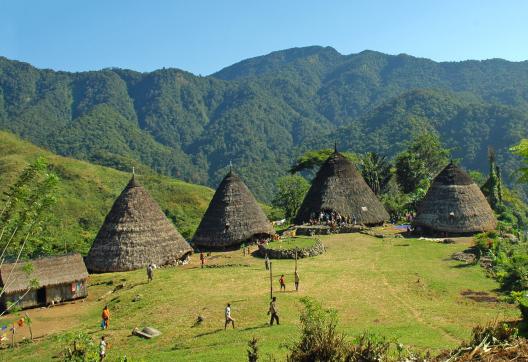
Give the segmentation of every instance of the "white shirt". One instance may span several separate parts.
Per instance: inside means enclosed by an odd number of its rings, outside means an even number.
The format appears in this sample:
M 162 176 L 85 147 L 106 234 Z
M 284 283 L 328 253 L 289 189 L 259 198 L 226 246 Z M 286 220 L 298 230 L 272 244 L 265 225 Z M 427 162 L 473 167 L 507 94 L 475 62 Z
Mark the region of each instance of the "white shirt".
M 101 341 L 100 344 L 100 354 L 105 354 L 106 350 L 106 343 L 105 341 Z
M 226 318 L 230 318 L 231 316 L 231 309 L 229 306 L 227 308 L 226 306 L 225 313 Z

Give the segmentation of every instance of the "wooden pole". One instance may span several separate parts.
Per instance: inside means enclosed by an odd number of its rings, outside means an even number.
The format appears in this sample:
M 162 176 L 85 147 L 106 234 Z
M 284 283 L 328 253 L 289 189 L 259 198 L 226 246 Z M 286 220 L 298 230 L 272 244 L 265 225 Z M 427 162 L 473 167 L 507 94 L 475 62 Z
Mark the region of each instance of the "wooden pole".
M 13 323 L 12 330 L 12 340 L 11 347 L 14 348 L 15 346 L 15 323 Z
M 274 298 L 273 297 L 273 284 L 272 267 L 272 263 L 270 260 L 269 264 L 270 276 L 270 299 Z
M 297 272 L 297 261 L 298 257 L 297 250 L 295 252 L 295 272 Z

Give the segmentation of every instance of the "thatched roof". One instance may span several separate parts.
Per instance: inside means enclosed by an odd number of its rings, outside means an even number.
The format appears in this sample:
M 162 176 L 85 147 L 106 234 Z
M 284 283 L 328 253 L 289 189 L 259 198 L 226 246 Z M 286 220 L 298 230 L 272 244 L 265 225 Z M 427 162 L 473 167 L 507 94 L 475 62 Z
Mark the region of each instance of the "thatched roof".
M 298 225 L 308 221 L 311 217 L 312 213 L 317 215 L 322 211 L 334 211 L 345 217 L 355 218 L 358 224 L 372 225 L 380 224 L 389 219 L 389 215 L 374 193 L 367 184 L 352 162 L 336 150 L 325 162 L 319 170 L 299 210 L 295 220 Z
M 234 173 L 231 170 L 222 181 L 217 189 L 209 206 L 193 238 L 193 244 L 198 247 L 211 249 L 237 246 L 257 235 L 273 235 L 275 232 L 271 224 L 251 193 L 242 180 Z
M 106 272 L 125 271 L 137 269 L 144 267 L 151 263 L 159 265 L 175 264 L 179 260 L 192 252 L 192 248 L 178 232 L 174 226 L 167 218 L 158 205 L 150 196 L 146 190 L 133 177 L 115 202 L 110 212 L 107 216 L 85 260 L 88 268 L 91 272 Z
M 68 254 L 70 255 L 43 257 L 26 262 L 12 263 L 4 263 L 0 269 L 0 283 L 7 294 L 22 291 L 26 291 L 30 286 L 31 281 L 35 279 L 40 286 L 50 286 L 74 282 L 88 278 L 88 273 L 86 267 L 80 254 Z M 31 264 L 31 272 L 27 273 L 27 264 Z
M 467 234 L 492 230 L 496 228 L 496 219 L 486 199 L 479 188 L 464 171 L 451 162 L 448 166 L 443 169 L 434 180 L 425 197 L 418 207 L 417 216 L 414 221 L 414 226 L 419 226 L 431 231 Z

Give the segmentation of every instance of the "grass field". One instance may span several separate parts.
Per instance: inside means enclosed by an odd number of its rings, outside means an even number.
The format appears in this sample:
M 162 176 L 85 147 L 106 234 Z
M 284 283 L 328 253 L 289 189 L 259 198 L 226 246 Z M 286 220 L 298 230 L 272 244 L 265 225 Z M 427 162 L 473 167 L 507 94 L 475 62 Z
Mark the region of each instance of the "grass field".
M 266 246 L 269 249 L 281 249 L 286 250 L 298 248 L 300 249 L 312 247 L 316 243 L 316 239 L 314 238 L 298 236 L 299 237 L 291 237 L 268 243 Z
M 86 302 L 40 310 L 29 310 L 35 321 L 36 335 L 48 334 L 35 343 L 22 346 L 13 351 L 0 351 L 0 360 L 27 361 L 45 361 L 57 356 L 62 347 L 52 336 L 62 330 L 84 330 L 96 339 L 104 333 L 99 330 L 99 317 L 103 304 L 108 303 L 112 313 L 110 330 L 104 332 L 110 345 L 109 361 L 125 354 L 135 360 L 156 361 L 245 361 L 247 341 L 254 335 L 258 338 L 263 361 L 269 353 L 282 361 L 287 351 L 279 346 L 298 337 L 299 299 L 303 296 L 310 296 L 339 311 L 341 329 L 351 336 L 367 330 L 397 339 L 401 342 L 418 348 L 435 350 L 452 346 L 467 338 L 473 325 L 495 320 L 517 319 L 519 314 L 515 306 L 501 303 L 475 302 L 460 294 L 467 289 L 493 294 L 498 285 L 477 266 L 464 266 L 448 259 L 452 253 L 466 248 L 471 239 L 457 239 L 457 243 L 448 245 L 417 239 L 376 238 L 360 234 L 342 234 L 320 237 L 327 248 L 325 255 L 299 260 L 300 292 L 293 292 L 292 276 L 294 264 L 293 260 L 274 260 L 273 264 L 275 289 L 278 289 L 278 274 L 286 274 L 287 292 L 276 292 L 282 325 L 270 327 L 266 326 L 269 295 L 269 279 L 263 260 L 243 255 L 241 251 L 213 254 L 207 264 L 239 265 L 214 268 L 199 269 L 196 255 L 186 267 L 156 270 L 154 282 L 147 284 L 145 270 L 91 276 L 90 296 Z M 132 327 L 155 326 L 164 334 L 152 341 L 130 336 Z M 232 303 L 232 314 L 238 329 L 223 331 L 223 310 L 227 302 Z M 96 301 L 121 281 L 127 281 L 124 289 Z M 192 327 L 198 314 L 206 317 L 202 326 Z M 19 332 L 18 339 L 27 334 L 27 329 Z M 137 302 L 131 302 L 138 293 L 142 298 Z M 103 284 L 113 280 L 114 286 Z

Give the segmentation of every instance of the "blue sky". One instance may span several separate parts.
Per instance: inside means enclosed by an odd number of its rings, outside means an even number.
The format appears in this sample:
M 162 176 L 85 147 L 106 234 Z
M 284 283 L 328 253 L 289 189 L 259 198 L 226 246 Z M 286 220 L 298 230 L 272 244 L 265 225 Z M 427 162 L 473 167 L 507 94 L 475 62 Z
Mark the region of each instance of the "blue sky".
M 394 54 L 405 53 L 440 61 L 453 60 L 500 58 L 517 61 L 528 59 L 528 0 L 405 0 L 383 1 L 237 0 L 175 0 L 171 1 L 151 0 L 0 0 L 0 55 L 13 59 L 29 62 L 38 67 L 72 71 L 95 70 L 113 66 L 148 71 L 163 67 L 176 67 L 198 74 L 206 75 L 243 59 L 286 48 L 313 45 L 332 46 L 344 55 L 368 49 Z

